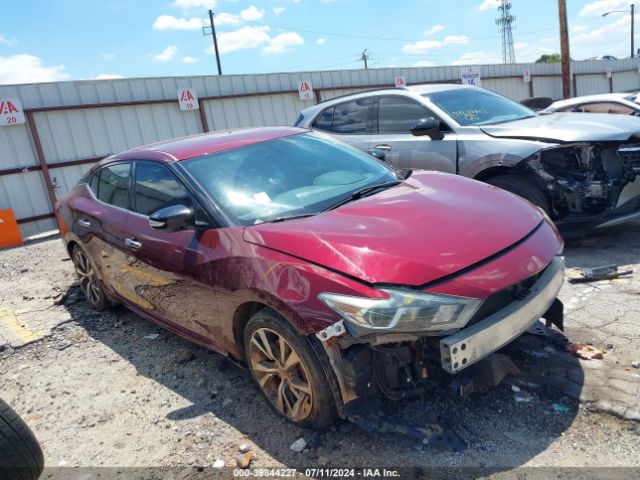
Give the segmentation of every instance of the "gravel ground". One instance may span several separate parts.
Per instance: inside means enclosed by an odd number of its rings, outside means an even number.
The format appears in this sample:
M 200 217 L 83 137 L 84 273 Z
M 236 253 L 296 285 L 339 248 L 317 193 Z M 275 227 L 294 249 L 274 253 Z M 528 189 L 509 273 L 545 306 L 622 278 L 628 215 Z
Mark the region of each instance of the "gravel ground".
M 580 361 L 563 350 L 564 337 L 556 332 L 548 338 L 525 335 L 508 352 L 523 373 L 484 393 L 477 393 L 461 403 L 447 389 L 434 387 L 425 399 L 384 406 L 389 414 L 416 427 L 436 423 L 454 429 L 467 445 L 460 453 L 436 449 L 397 434 L 367 433 L 348 423 L 340 423 L 328 432 L 312 432 L 292 426 L 271 412 L 247 373 L 218 355 L 197 347 L 120 307 L 101 313 L 90 311 L 80 296 L 69 261 L 59 238 L 17 249 L 0 251 L 0 307 L 22 312 L 38 339 L 19 347 L 0 336 L 0 395 L 23 416 L 41 442 L 48 466 L 95 467 L 160 467 L 211 466 L 218 460 L 235 467 L 239 445 L 246 444 L 252 454 L 251 467 L 400 467 L 481 466 L 498 476 L 518 466 L 555 467 L 640 467 L 640 422 L 630 420 L 640 397 L 638 371 L 630 365 L 640 357 L 640 276 L 588 285 L 565 285 L 561 295 L 567 310 L 565 333 L 570 341 L 590 342 L 606 352 L 603 360 Z M 614 263 L 637 268 L 640 263 L 639 224 L 612 229 L 566 246 L 569 266 L 591 266 Z M 303 437 L 308 447 L 301 453 L 290 450 L 291 443 Z M 555 412 L 553 404 L 569 407 L 567 412 Z M 516 401 L 517 396 L 526 398 L 530 401 Z

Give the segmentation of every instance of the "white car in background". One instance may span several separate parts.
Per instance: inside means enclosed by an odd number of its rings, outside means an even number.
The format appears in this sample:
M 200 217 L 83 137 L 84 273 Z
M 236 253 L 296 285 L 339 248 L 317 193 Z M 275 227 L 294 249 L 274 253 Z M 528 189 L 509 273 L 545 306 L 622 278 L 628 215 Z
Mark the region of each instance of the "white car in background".
M 555 102 L 545 109 L 539 112 L 541 114 L 563 112 L 607 113 L 640 116 L 640 105 L 638 102 L 638 92 L 632 93 L 613 93 L 574 97 L 569 99 L 561 100 Z

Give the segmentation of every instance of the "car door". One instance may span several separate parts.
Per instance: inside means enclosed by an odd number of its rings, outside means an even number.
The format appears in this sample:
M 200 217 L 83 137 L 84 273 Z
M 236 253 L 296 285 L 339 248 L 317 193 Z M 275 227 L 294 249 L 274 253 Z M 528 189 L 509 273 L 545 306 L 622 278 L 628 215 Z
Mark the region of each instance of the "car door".
M 363 97 L 329 106 L 318 116 L 312 124 L 312 128 L 330 133 L 340 140 L 364 151 L 370 150 L 371 140 L 371 133 L 373 126 L 373 109 L 374 103 L 372 97 Z
M 439 118 L 425 106 L 414 99 L 399 95 L 382 95 L 376 97 L 374 114 L 378 120 L 372 138 L 371 148 L 376 148 L 386 152 L 386 161 L 398 168 L 415 168 L 435 170 L 451 173 L 457 173 L 457 141 L 456 134 L 450 130 L 442 122 L 444 138 L 440 140 L 433 140 L 427 136 L 415 136 L 411 134 L 411 128 L 421 119 L 427 117 Z
M 130 199 L 131 162 L 114 162 L 104 166 L 92 174 L 88 181 L 87 187 L 90 195 L 75 197 L 72 205 L 74 212 L 74 224 L 73 229 L 98 270 L 99 275 L 106 287 L 121 296 L 127 296 L 126 284 L 121 267 L 125 265 L 124 236 L 129 215 Z
M 219 313 L 216 289 L 208 284 L 212 276 L 209 270 L 223 249 L 216 250 L 216 243 L 201 241 L 206 232 L 191 230 L 173 232 L 159 231 L 150 226 L 148 216 L 157 209 L 176 204 L 186 205 L 193 208 L 200 223 L 208 223 L 206 216 L 180 179 L 163 162 L 145 161 L 136 161 L 134 167 L 133 196 L 133 212 L 129 218 L 124 241 L 127 249 L 127 266 L 131 273 L 129 287 L 136 306 L 163 323 L 188 335 L 203 343 L 216 347 L 219 336 Z

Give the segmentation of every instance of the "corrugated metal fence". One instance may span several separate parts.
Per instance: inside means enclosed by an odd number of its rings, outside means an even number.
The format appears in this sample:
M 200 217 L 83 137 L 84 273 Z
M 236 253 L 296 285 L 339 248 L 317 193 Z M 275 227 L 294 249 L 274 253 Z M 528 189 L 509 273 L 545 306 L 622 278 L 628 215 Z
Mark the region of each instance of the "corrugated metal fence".
M 24 124 L 0 127 L 0 209 L 13 208 L 24 237 L 57 227 L 53 217 L 53 202 L 73 186 L 90 164 L 112 153 L 160 140 L 214 130 L 248 126 L 292 124 L 300 110 L 318 101 L 372 87 L 392 85 L 396 76 L 403 76 L 408 84 L 460 81 L 461 67 L 354 70 L 247 75 L 154 78 L 67 82 L 0 86 L 0 98 L 20 98 L 28 121 Z M 531 96 L 561 97 L 560 64 L 478 65 L 482 78 L 482 86 L 518 101 Z M 636 59 L 574 62 L 572 66 L 572 91 L 576 95 L 640 89 L 640 77 Z M 199 96 L 199 111 L 179 111 L 176 92 L 181 88 L 193 88 Z M 311 80 L 315 95 L 314 100 L 304 101 L 299 99 L 297 88 L 299 80 Z M 531 72 L 531 82 L 524 82 L 523 69 Z

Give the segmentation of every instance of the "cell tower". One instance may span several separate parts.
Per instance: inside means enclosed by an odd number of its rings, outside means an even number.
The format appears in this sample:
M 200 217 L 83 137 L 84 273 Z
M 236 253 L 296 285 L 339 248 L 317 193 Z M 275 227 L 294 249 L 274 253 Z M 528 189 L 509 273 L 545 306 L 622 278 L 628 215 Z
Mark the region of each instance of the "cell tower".
M 511 15 L 511 3 L 507 0 L 500 0 L 500 3 L 498 7 L 499 16 L 495 21 L 502 36 L 502 45 L 503 63 L 516 63 L 513 41 L 512 29 L 516 18 L 515 16 Z

